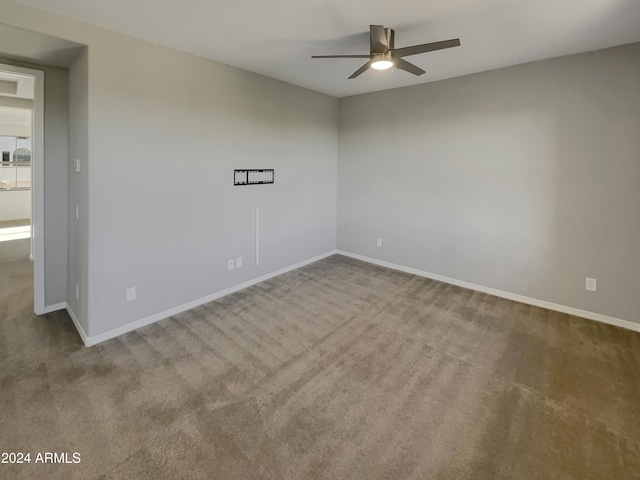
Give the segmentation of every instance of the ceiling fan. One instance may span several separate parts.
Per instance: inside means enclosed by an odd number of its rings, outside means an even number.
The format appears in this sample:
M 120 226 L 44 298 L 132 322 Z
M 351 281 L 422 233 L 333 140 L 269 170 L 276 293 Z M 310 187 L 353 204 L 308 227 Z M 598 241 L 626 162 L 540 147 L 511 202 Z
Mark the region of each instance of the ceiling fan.
M 347 78 L 352 79 L 357 77 L 370 68 L 378 70 L 385 70 L 394 66 L 418 76 L 426 73 L 422 69 L 408 62 L 402 58 L 408 56 L 454 47 L 460 46 L 460 39 L 454 39 L 400 48 L 395 48 L 394 43 L 394 30 L 390 28 L 386 28 L 381 25 L 370 25 L 370 54 L 366 55 L 338 55 L 312 56 L 312 58 L 367 58 L 370 60 L 350 76 Z

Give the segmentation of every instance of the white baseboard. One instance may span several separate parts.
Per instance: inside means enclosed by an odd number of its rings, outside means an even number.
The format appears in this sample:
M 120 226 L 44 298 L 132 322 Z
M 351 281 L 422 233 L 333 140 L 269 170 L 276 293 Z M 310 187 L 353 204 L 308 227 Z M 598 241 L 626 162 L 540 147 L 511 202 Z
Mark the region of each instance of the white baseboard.
M 640 332 L 640 323 L 635 322 L 575 308 L 500 290 L 475 284 L 428 272 L 357 254 L 340 250 L 335 253 L 385 267 L 450 284 L 485 293 L 522 303 L 540 307 L 588 319 L 634 331 Z
M 39 314 L 45 314 L 60 310 L 63 310 L 68 307 L 66 302 L 61 302 L 53 305 L 45 306 L 44 310 Z
M 91 336 L 87 336 L 68 304 L 67 309 L 83 341 L 86 346 L 92 346 L 156 322 L 197 307 L 269 279 L 315 262 L 337 253 L 336 249 L 325 253 L 256 278 L 217 292 L 158 313 L 146 317 L 100 334 Z
M 71 306 L 67 303 L 65 303 L 65 307 L 75 326 L 83 342 L 87 346 L 89 346 L 88 341 L 88 337 Z

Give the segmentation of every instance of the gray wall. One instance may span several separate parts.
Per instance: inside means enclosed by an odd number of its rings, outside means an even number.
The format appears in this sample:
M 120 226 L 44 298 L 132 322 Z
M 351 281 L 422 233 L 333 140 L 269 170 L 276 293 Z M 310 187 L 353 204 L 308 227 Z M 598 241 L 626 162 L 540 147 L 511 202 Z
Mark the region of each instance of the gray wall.
M 441 82 L 341 99 L 339 131 L 338 248 L 469 282 L 640 323 L 640 81 L 640 43 L 622 47 L 514 67 Z M 586 276 L 598 279 L 598 292 L 585 292 Z M 376 248 L 376 238 L 383 238 L 383 248 Z
M 80 219 L 87 231 L 86 275 L 78 273 L 82 305 L 76 313 L 90 337 L 321 254 L 336 248 L 337 99 L 16 3 L 0 0 L 5 24 L 88 45 L 87 110 L 88 115 L 86 181 L 81 180 L 79 189 L 88 188 L 87 217 Z M 276 168 L 275 185 L 233 187 L 233 168 Z M 260 207 L 261 265 L 254 265 L 254 208 Z M 244 265 L 241 270 L 227 271 L 227 259 L 243 256 Z M 138 299 L 127 304 L 125 290 L 135 285 Z M 70 256 L 84 246 L 70 249 Z
M 337 99 L 145 42 L 118 35 L 107 44 L 90 47 L 90 169 L 89 258 L 91 295 L 89 299 L 90 335 L 94 335 L 199 298 L 334 249 L 336 236 Z M 233 170 L 237 168 L 275 168 L 274 185 L 233 187 Z M 260 266 L 255 266 L 255 208 L 260 207 Z M 227 260 L 243 256 L 243 268 L 228 272 Z M 137 301 L 126 303 L 125 289 L 136 286 Z
M 336 236 L 336 178 L 338 174 L 338 248 L 495 288 L 638 322 L 640 214 L 638 113 L 640 80 L 638 45 L 553 60 L 431 84 L 343 99 L 338 104 L 335 99 L 19 4 L 1 0 L 4 23 L 88 45 L 86 109 L 87 118 L 85 174 L 77 199 L 87 202 L 83 230 L 77 235 L 87 252 L 79 277 L 84 325 L 92 336 L 333 249 Z M 233 168 L 275 167 L 277 184 L 263 187 L 231 187 Z M 255 206 L 261 208 L 262 265 L 255 267 L 253 255 L 253 218 Z M 245 267 L 228 273 L 227 259 L 243 256 Z M 598 278 L 598 293 L 584 291 L 584 276 Z M 126 304 L 125 289 L 136 285 L 139 299 Z M 382 250 L 375 247 L 376 237 L 385 240 Z
M 44 155 L 45 193 L 45 306 L 51 306 L 66 301 L 67 293 L 66 277 L 67 273 L 67 220 L 66 216 L 67 192 L 67 150 L 68 106 L 68 76 L 66 70 L 17 61 L 0 57 L 1 63 L 44 71 L 45 78 Z
M 65 280 L 67 276 L 67 217 L 66 213 L 67 195 L 67 174 L 68 144 L 67 140 L 68 124 L 68 71 L 57 69 L 45 69 L 45 123 L 44 127 L 45 145 L 45 305 L 52 305 L 67 301 L 67 286 Z
M 88 53 L 86 48 L 81 51 L 76 60 L 69 68 L 69 126 L 68 133 L 69 143 L 68 172 L 68 201 L 66 207 L 66 212 L 68 220 L 68 274 L 67 279 L 68 303 L 85 331 L 88 332 L 88 190 L 88 176 L 89 170 L 88 153 Z M 75 172 L 73 163 L 76 158 L 81 160 L 81 172 Z M 79 206 L 79 219 L 76 219 L 76 206 Z M 76 299 L 76 284 L 79 288 L 79 295 Z

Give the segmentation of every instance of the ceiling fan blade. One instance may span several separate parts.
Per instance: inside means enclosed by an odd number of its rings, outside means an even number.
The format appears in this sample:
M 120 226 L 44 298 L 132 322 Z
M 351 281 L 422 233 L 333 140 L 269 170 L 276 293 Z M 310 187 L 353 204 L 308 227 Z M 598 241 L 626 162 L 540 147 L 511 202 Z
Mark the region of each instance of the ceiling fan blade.
M 352 79 L 357 77 L 366 71 L 370 66 L 371 62 L 368 62 L 360 68 L 350 76 L 349 75 L 348 79 Z
M 418 45 L 400 48 L 393 50 L 395 57 L 400 57 L 424 53 L 444 49 L 460 46 L 460 39 L 452 39 L 450 40 L 442 41 Z
M 382 25 L 370 25 L 370 47 L 372 52 L 381 53 L 386 53 L 389 49 L 388 41 L 385 29 Z
M 395 67 L 404 70 L 413 74 L 417 76 L 421 75 L 425 73 L 425 71 L 418 67 L 413 64 L 406 61 L 401 58 L 396 58 L 394 62 Z
M 310 57 L 313 58 L 370 58 L 370 55 L 317 55 Z

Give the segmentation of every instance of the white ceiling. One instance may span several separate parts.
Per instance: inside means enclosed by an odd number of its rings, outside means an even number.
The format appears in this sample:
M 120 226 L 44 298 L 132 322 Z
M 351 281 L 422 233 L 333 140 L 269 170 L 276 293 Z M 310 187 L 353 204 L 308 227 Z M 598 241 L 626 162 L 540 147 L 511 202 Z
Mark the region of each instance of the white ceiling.
M 18 0 L 23 3 L 49 10 L 93 24 L 165 45 L 338 97 L 428 82 L 533 61 L 640 41 L 640 0 L 287 0 L 235 0 L 226 2 L 207 0 L 108 0 Z M 311 55 L 336 54 L 368 54 L 368 24 L 379 24 L 396 29 L 396 47 L 460 37 L 461 47 L 406 58 L 428 72 L 418 78 L 404 71 L 367 72 L 352 81 L 346 78 L 364 63 L 361 59 L 310 60 Z

